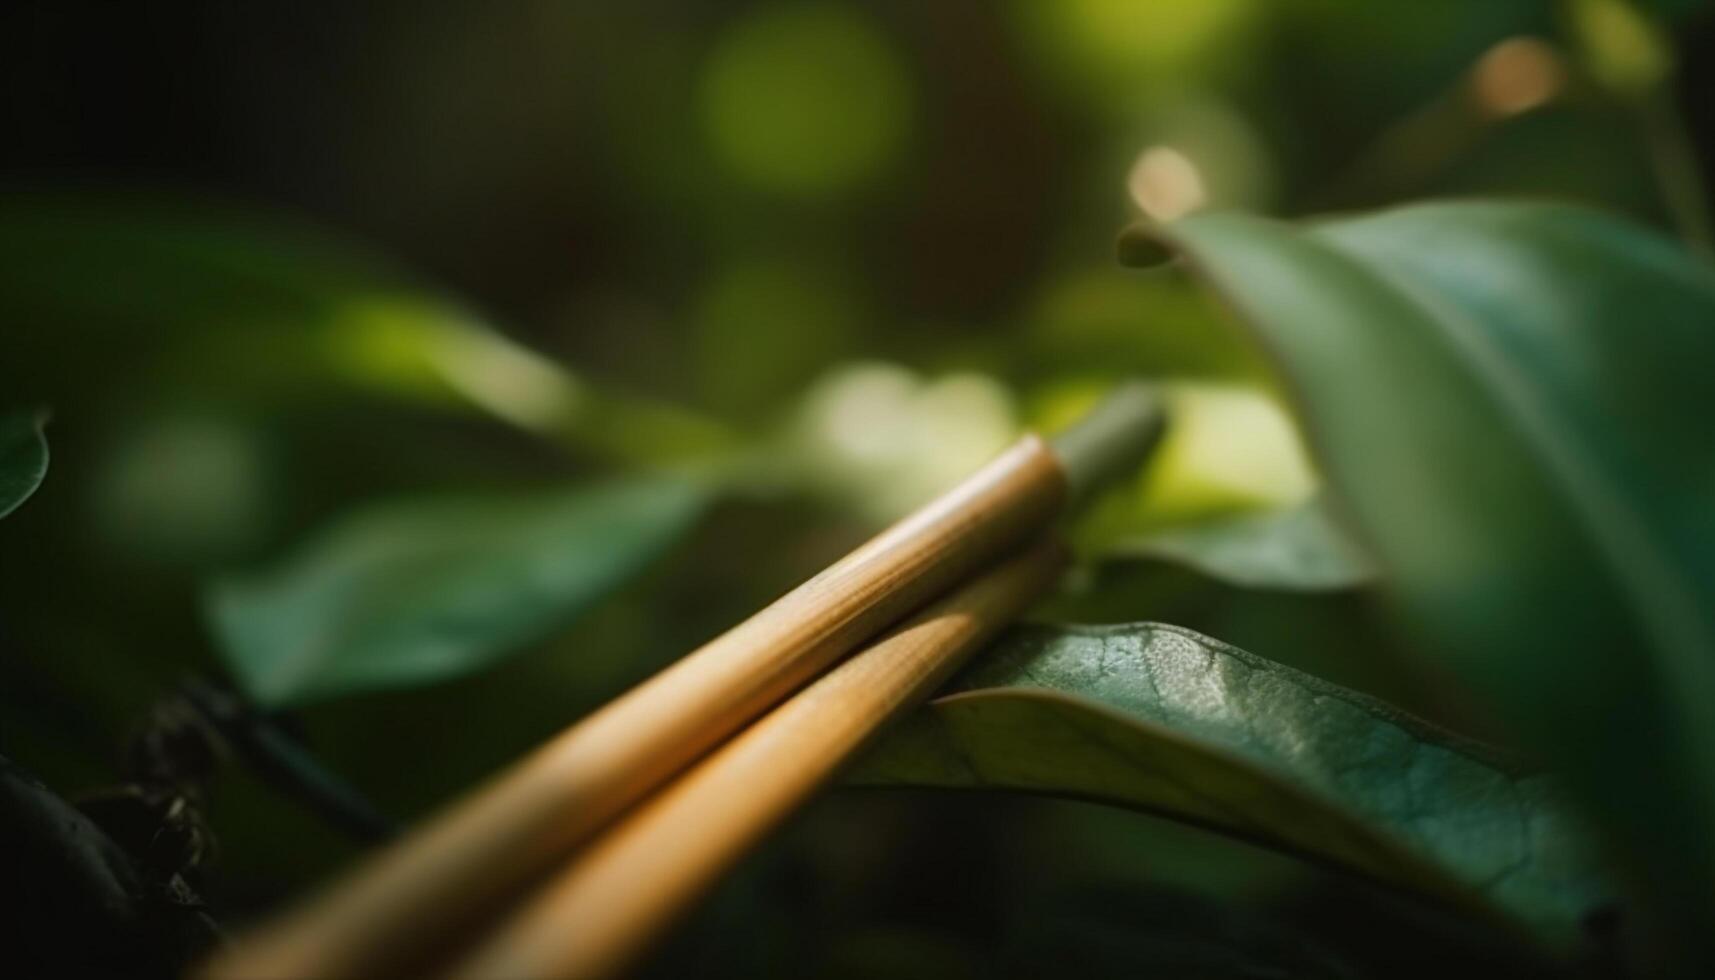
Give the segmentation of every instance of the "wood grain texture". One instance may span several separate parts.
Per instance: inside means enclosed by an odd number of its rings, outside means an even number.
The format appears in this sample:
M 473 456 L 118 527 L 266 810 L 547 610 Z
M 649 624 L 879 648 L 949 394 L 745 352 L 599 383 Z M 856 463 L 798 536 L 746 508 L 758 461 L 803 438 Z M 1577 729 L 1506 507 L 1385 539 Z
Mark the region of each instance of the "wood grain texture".
M 608 977 L 619 972 L 722 873 L 820 787 L 888 721 L 930 694 L 970 655 L 1051 586 L 1063 562 L 1061 548 L 1045 540 L 912 617 L 763 717 L 609 828 L 524 906 L 521 912 L 468 956 L 451 974 L 459 980 L 487 980 L 504 977 Z
M 383 976 L 415 971 L 424 951 L 547 870 L 623 810 L 863 642 L 1045 527 L 1061 510 L 1066 494 L 1065 476 L 1053 452 L 1036 436 L 1027 436 L 977 473 L 737 626 L 564 732 L 405 840 L 382 853 L 319 899 L 240 943 L 205 968 L 207 978 Z

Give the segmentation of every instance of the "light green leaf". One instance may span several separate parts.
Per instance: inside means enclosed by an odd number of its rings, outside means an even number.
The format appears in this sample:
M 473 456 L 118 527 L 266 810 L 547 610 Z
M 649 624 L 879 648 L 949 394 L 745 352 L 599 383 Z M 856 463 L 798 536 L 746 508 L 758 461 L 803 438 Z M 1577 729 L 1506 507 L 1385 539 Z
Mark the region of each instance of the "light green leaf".
M 1581 918 L 1604 902 L 1605 892 L 1587 843 L 1549 778 L 1519 771 L 1477 745 L 1433 728 L 1379 702 L 1178 627 L 1144 623 L 1112 626 L 1029 626 L 1015 629 L 957 678 L 945 693 L 885 737 L 848 777 L 857 784 L 1006 789 L 1084 798 L 1168 816 L 1304 855 L 1464 905 L 1478 898 L 1558 939 L 1570 938 Z
M 45 477 L 49 462 L 49 450 L 43 431 L 46 419 L 45 413 L 37 411 L 17 412 L 0 413 L 0 517 L 5 517 L 32 495 Z
M 381 504 L 347 517 L 276 567 L 216 581 L 205 593 L 208 615 L 227 662 L 247 690 L 263 705 L 279 707 L 363 690 L 416 685 L 475 671 L 563 624 L 629 577 L 681 535 L 702 507 L 704 491 L 687 482 L 639 479 L 535 494 L 422 500 Z
M 1103 558 L 1145 558 L 1179 563 L 1220 581 L 1248 588 L 1311 592 L 1351 589 L 1371 582 L 1374 571 L 1319 501 L 1314 500 L 1286 509 L 1170 528 L 1146 536 L 1121 540 L 1104 549 Z
M 1624 849 L 1662 917 L 1689 949 L 1702 947 L 1703 915 L 1715 900 L 1715 626 L 1715 442 L 1708 429 L 1715 412 L 1715 271 L 1670 243 L 1613 217 L 1563 206 L 1462 203 L 1421 206 L 1300 228 L 1237 214 L 1200 214 L 1147 234 L 1186 255 L 1271 351 L 1291 387 L 1326 479 L 1385 572 L 1424 648 L 1487 697 L 1530 748 L 1557 767 Z

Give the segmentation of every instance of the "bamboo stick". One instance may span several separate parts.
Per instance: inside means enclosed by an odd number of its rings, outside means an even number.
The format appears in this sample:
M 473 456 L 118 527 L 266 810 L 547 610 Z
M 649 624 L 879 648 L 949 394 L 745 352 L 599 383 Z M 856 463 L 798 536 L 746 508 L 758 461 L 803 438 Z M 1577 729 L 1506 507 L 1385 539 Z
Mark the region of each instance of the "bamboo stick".
M 398 975 L 418 968 L 426 951 L 553 866 L 616 815 L 865 640 L 1038 531 L 1059 513 L 1067 499 L 1136 464 L 1154 443 L 1161 429 L 1160 411 L 1152 391 L 1123 388 L 1051 449 L 1038 437 L 1027 436 L 977 473 L 731 630 L 565 731 L 406 839 L 379 854 L 324 895 L 217 956 L 202 972 L 207 980 Z
M 1061 548 L 1043 541 L 919 613 L 773 710 L 609 828 L 571 861 L 572 865 L 526 903 L 522 912 L 460 963 L 451 975 L 458 980 L 535 977 L 597 978 L 615 975 L 645 950 L 649 939 L 675 918 L 721 874 L 802 803 L 887 722 L 931 693 L 973 652 L 1049 587 L 1063 562 Z
M 539 873 L 614 815 L 856 645 L 1003 549 L 1043 526 L 1057 510 L 1065 492 L 1060 466 L 1041 440 L 1031 435 L 944 496 L 897 524 L 771 605 L 563 733 L 421 831 L 385 852 L 329 894 L 213 963 L 210 977 L 311 977 L 373 975 L 406 968 L 401 957 Z

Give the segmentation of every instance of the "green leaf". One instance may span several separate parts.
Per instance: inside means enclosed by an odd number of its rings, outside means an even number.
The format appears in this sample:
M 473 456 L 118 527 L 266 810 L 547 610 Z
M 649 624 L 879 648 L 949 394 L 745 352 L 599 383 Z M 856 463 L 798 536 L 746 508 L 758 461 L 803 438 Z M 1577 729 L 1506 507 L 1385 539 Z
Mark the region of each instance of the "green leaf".
M 1310 592 L 1346 590 L 1372 582 L 1374 571 L 1319 501 L 1314 500 L 1286 509 L 1166 529 L 1143 537 L 1121 540 L 1104 549 L 1103 558 L 1146 558 L 1183 564 L 1214 579 L 1247 588 Z
M 178 357 L 200 356 L 204 371 L 186 370 L 173 381 L 220 385 L 225 373 L 205 370 L 209 362 L 246 371 L 239 384 L 301 382 L 308 371 L 324 371 L 330 332 L 353 310 L 413 302 L 426 313 L 437 302 L 388 265 L 316 229 L 257 210 L 152 199 L 136 195 L 14 194 L 0 197 L 0 301 L 24 321 L 10 341 L 37 357 L 50 382 L 72 383 L 94 372 L 134 383 L 143 359 L 166 359 L 148 367 L 168 371 Z M 443 303 L 433 315 L 447 320 L 458 313 Z M 259 353 L 268 371 L 255 370 Z
M 1715 899 L 1715 615 L 1715 442 L 1708 429 L 1715 412 L 1715 272 L 1670 243 L 1613 217 L 1563 206 L 1461 203 L 1422 206 L 1300 228 L 1237 214 L 1198 215 L 1150 233 L 1187 255 L 1271 351 L 1289 382 L 1325 476 L 1388 578 L 1423 646 L 1488 698 L 1531 749 L 1558 768 L 1629 856 L 1633 870 L 1688 948 L 1700 947 L 1700 918 Z
M 49 450 L 43 431 L 47 414 L 37 411 L 0 413 L 0 517 L 5 517 L 32 495 L 45 477 L 49 462 Z
M 1495 735 L 1491 719 L 1473 716 L 1463 700 L 1449 701 L 1446 684 L 1424 683 L 1424 671 L 1403 645 L 1406 640 L 1375 587 L 1316 591 L 1250 588 L 1233 585 L 1179 564 L 1150 561 L 1108 561 L 1080 569 L 1056 593 L 1034 607 L 1033 618 L 1044 622 L 1106 624 L 1133 623 L 1144 610 L 1156 621 L 1172 623 L 1248 650 L 1267 650 L 1271 660 L 1380 699 L 1454 730 Z
M 632 575 L 680 536 L 701 509 L 705 492 L 691 483 L 640 479 L 538 494 L 421 500 L 383 504 L 348 516 L 276 567 L 217 581 L 205 593 L 208 616 L 229 665 L 251 695 L 270 708 L 318 700 L 362 690 L 416 685 L 475 671 L 561 625 Z
M 35 369 L 26 377 L 11 376 L 0 363 L 0 380 L 48 392 L 85 389 L 94 378 L 114 387 L 163 384 L 179 397 L 188 392 L 245 402 L 319 395 L 331 387 L 350 386 L 445 410 L 468 402 L 527 427 L 569 412 L 583 394 L 575 377 L 511 341 L 454 300 L 418 282 L 386 260 L 319 228 L 265 210 L 131 195 L 18 194 L 0 196 L 0 303 L 26 323 L 9 339 Z
M 1549 778 L 1522 773 L 1487 750 L 1424 724 L 1386 705 L 1181 628 L 1148 624 L 1017 628 L 956 679 L 945 694 L 888 734 L 848 777 L 857 784 L 1019 790 L 1089 799 L 1167 816 L 1321 860 L 1468 906 L 1477 896 L 1557 939 L 1569 939 L 1580 919 L 1602 903 L 1605 892 L 1590 850 Z
M 0 305 L 23 324 L 7 337 L 12 357 L 0 363 L 0 386 L 47 393 L 107 386 L 165 385 L 177 398 L 189 393 L 243 401 L 321 397 L 330 386 L 377 393 L 438 411 L 472 408 L 537 434 L 635 465 L 653 468 L 705 460 L 730 448 L 731 436 L 723 427 L 675 405 L 595 386 L 571 369 L 515 342 L 470 308 L 334 234 L 263 210 L 123 195 L 15 194 L 0 196 Z

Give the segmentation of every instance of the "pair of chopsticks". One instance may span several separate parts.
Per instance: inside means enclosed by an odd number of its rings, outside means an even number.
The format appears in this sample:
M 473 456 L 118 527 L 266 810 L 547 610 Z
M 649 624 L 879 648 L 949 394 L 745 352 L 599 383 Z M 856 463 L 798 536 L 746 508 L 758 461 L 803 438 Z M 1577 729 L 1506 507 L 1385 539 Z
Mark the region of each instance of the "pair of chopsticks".
M 1133 470 L 1158 440 L 1164 416 L 1153 390 L 1126 385 L 1051 443 L 1030 434 L 972 476 L 745 621 L 570 728 L 313 902 L 218 954 L 202 973 L 207 980 L 438 975 L 464 978 L 613 976 L 645 951 L 650 940 L 752 845 L 808 798 L 887 721 L 928 696 L 973 652 L 1051 587 L 1064 561 L 1049 529 L 1057 517 L 1109 479 Z M 496 911 L 510 904 L 513 912 L 495 925 Z

